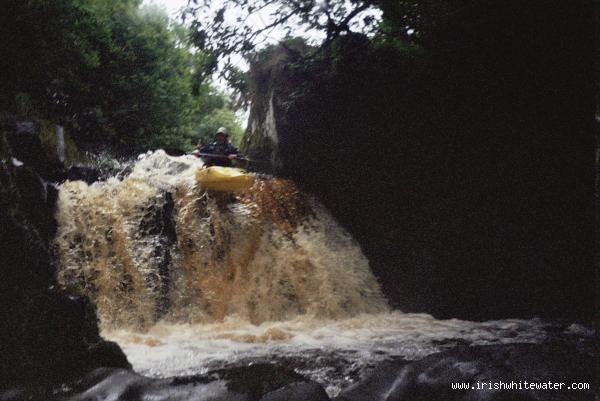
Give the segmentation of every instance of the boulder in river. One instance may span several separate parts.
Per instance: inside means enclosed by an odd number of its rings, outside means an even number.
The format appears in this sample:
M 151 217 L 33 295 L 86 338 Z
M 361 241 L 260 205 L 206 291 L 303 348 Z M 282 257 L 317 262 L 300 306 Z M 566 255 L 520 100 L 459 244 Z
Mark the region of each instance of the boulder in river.
M 371 374 L 362 381 L 342 392 L 334 401 L 504 401 L 573 401 L 598 400 L 598 389 L 594 387 L 594 368 L 597 363 L 592 356 L 581 350 L 563 345 L 541 344 L 513 344 L 484 346 L 460 347 L 428 356 L 416 362 L 396 361 L 384 362 L 374 369 Z M 575 390 L 568 388 L 574 383 L 589 384 L 588 389 Z M 453 384 L 467 385 L 467 389 L 452 389 Z M 554 387 L 558 383 L 564 383 L 562 390 Z M 541 388 L 531 389 L 533 383 Z
M 299 383 L 293 383 L 280 389 L 276 390 L 265 395 L 260 401 L 328 401 L 329 399 L 324 389 L 318 384 L 311 382 L 301 382 Z
M 74 387 L 75 394 L 68 395 L 67 401 L 82 401 L 93 400 L 97 401 L 120 400 L 184 401 L 188 400 L 207 401 L 326 401 L 330 399 L 318 384 L 308 381 L 302 376 L 289 369 L 277 365 L 260 363 L 252 365 L 215 370 L 202 375 L 161 379 L 147 378 L 123 369 L 99 369 L 91 373 Z

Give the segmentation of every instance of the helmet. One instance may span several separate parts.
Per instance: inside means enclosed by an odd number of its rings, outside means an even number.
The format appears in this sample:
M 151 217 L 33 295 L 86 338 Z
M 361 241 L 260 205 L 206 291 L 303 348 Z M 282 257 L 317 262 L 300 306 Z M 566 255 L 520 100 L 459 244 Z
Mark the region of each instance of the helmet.
M 228 132 L 226 128 L 224 127 L 220 127 L 216 132 L 216 134 L 214 135 L 223 134 L 225 135 L 228 136 Z

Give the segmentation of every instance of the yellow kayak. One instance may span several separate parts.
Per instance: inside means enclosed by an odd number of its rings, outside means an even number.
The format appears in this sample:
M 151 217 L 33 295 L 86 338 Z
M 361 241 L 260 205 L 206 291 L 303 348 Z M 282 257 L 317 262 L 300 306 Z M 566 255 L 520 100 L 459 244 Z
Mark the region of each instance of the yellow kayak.
M 213 191 L 224 192 L 237 192 L 245 190 L 252 186 L 254 182 L 254 177 L 244 170 L 238 168 L 215 166 L 198 169 L 196 173 L 196 180 L 204 189 Z

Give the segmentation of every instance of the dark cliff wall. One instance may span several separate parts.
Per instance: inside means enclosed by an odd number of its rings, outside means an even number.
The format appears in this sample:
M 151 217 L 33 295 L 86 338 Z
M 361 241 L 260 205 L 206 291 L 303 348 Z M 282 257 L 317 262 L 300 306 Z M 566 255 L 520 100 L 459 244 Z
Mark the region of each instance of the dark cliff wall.
M 392 303 L 406 311 L 424 311 L 440 316 L 478 319 L 513 316 L 560 316 L 589 319 L 593 312 L 593 176 L 593 89 L 590 9 L 574 4 L 535 10 L 528 4 L 507 6 L 494 1 L 468 10 L 476 15 L 457 15 L 434 35 L 437 41 L 417 52 L 374 44 L 363 36 L 353 35 L 340 38 L 328 56 L 299 65 L 280 57 L 280 67 L 270 70 L 279 75 L 264 82 L 257 105 L 271 95 L 277 139 L 276 151 L 282 164 L 279 172 L 292 178 L 319 197 L 360 242 Z
M 279 127 L 290 121 L 288 113 L 294 111 L 292 107 L 293 101 L 298 95 L 298 90 L 302 90 L 306 75 L 303 71 L 303 56 L 316 49 L 308 47 L 302 40 L 292 39 L 282 46 L 273 46 L 259 53 L 252 62 L 249 74 L 249 82 L 252 94 L 252 106 L 250 110 L 248 125 L 241 144 L 241 150 L 252 158 L 262 162 L 256 166 L 263 170 L 275 171 L 283 169 L 280 145 L 285 146 L 280 140 L 281 131 Z
M 51 162 L 46 160 L 36 134 L 16 133 L 12 126 L 3 121 L 0 130 L 0 274 L 0 344 L 3 362 L 0 367 L 0 390 L 11 388 L 23 388 L 30 390 L 36 386 L 44 387 L 76 378 L 97 367 L 103 366 L 130 367 L 123 353 L 116 344 L 104 341 L 99 336 L 95 312 L 90 303 L 85 299 L 62 292 L 55 281 L 51 242 L 57 226 L 53 216 L 57 193 L 55 188 L 41 177 L 52 178 L 59 174 Z

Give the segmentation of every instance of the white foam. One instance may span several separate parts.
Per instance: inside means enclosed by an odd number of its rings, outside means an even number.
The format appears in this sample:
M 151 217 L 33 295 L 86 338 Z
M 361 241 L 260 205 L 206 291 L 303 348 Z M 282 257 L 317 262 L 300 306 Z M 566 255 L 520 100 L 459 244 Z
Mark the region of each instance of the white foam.
M 266 322 L 257 326 L 231 316 L 220 324 L 191 325 L 173 324 L 161 322 L 144 334 L 122 330 L 102 332 L 104 336 L 120 344 L 136 371 L 149 376 L 164 377 L 205 373 L 209 368 L 241 361 L 276 358 L 290 358 L 301 361 L 306 367 L 298 370 L 327 386 L 331 396 L 337 394 L 346 379 L 344 371 L 361 370 L 385 359 L 393 357 L 415 360 L 442 349 L 456 338 L 462 343 L 477 345 L 505 343 L 538 343 L 546 337 L 545 326 L 539 319 L 527 320 L 512 319 L 483 322 L 474 322 L 455 319 L 438 320 L 427 314 L 406 314 L 398 311 L 375 314 L 364 314 L 344 319 L 318 319 L 304 315 L 285 322 Z M 281 340 L 268 338 L 264 333 L 273 332 L 280 333 Z M 332 363 L 312 363 L 323 357 L 331 358 Z M 158 345 L 144 345 L 145 341 Z

